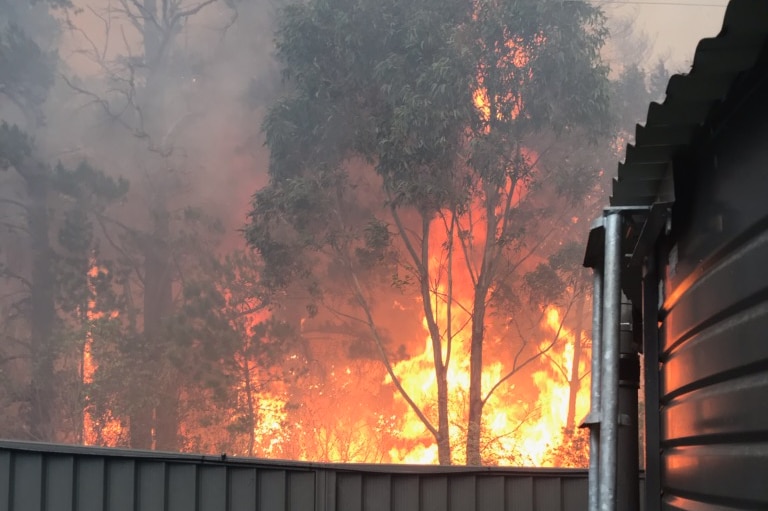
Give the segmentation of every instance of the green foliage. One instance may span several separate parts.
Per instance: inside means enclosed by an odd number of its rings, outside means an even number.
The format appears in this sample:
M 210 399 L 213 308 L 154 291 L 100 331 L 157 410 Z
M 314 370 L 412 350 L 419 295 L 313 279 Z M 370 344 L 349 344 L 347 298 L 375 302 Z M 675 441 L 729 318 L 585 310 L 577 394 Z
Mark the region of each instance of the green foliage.
M 53 168 L 52 185 L 57 191 L 76 201 L 93 205 L 100 201 L 112 202 L 122 198 L 127 194 L 129 187 L 128 181 L 122 177 L 113 179 L 84 161 L 72 170 L 59 163 Z
M 539 264 L 536 269 L 525 275 L 525 283 L 527 287 L 530 300 L 534 303 L 543 305 L 552 303 L 563 294 L 565 290 L 562 279 L 552 267 L 546 264 Z
M 646 71 L 637 64 L 631 64 L 625 67 L 619 75 L 611 84 L 611 102 L 614 118 L 620 124 L 629 120 L 632 124 L 625 126 L 618 125 L 618 128 L 631 132 L 634 127 L 634 122 L 640 122 L 647 115 L 648 105 L 651 101 L 662 101 L 669 78 L 669 72 L 662 61 L 658 61 L 650 71 Z
M 577 241 L 571 241 L 562 245 L 559 250 L 549 257 L 549 264 L 551 268 L 568 276 L 582 272 L 583 270 L 581 262 L 583 258 L 583 244 Z
M 16 167 L 22 164 L 23 161 L 31 155 L 33 143 L 28 135 L 15 125 L 10 125 L 4 121 L 0 125 L 0 170 L 7 170 L 11 167 Z
M 476 283 L 474 304 L 487 303 L 492 289 L 495 307 L 519 301 L 511 283 L 527 249 L 528 236 L 549 212 L 546 207 L 514 198 L 522 186 L 534 193 L 545 188 L 576 204 L 594 185 L 598 172 L 575 166 L 553 179 L 540 171 L 530 149 L 538 136 L 576 136 L 595 140 L 609 130 L 607 69 L 598 56 L 606 34 L 602 12 L 588 3 L 553 0 L 491 1 L 312 0 L 287 7 L 282 13 L 276 40 L 278 57 L 284 69 L 286 95 L 270 109 L 263 126 L 270 153 L 270 184 L 255 194 L 245 237 L 265 261 L 261 278 L 277 302 L 297 288 L 330 301 L 329 295 L 360 313 L 384 353 L 371 305 L 388 292 L 376 286 L 382 273 L 398 292 L 418 291 L 426 317 L 433 317 L 430 290 L 440 279 L 432 259 L 464 251 Z M 427 247 L 432 221 L 460 215 L 459 243 L 448 243 L 439 254 Z M 531 288 L 555 293 L 566 277 L 553 268 L 544 267 L 529 276 Z M 473 332 L 485 331 L 485 308 L 472 312 Z M 434 343 L 445 342 L 433 320 L 429 330 Z M 482 367 L 479 350 L 472 363 Z M 469 394 L 478 395 L 479 379 Z M 469 223 L 480 232 L 467 232 Z M 370 175 L 358 167 L 372 168 Z
M 491 115 L 487 122 L 494 126 L 501 124 L 517 125 L 518 134 L 534 132 L 546 128 L 558 130 L 571 130 L 578 126 L 589 126 L 592 132 L 607 133 L 607 68 L 601 64 L 599 52 L 607 35 L 602 11 L 586 2 L 536 1 L 529 0 L 520 2 L 478 2 L 476 19 L 471 32 L 478 42 L 471 46 L 479 67 L 478 82 L 487 88 L 492 101 L 496 98 L 503 103 Z M 511 107 L 519 107 L 519 115 L 513 116 Z
M 288 93 L 270 110 L 263 126 L 270 151 L 271 185 L 255 194 L 246 237 L 265 259 L 266 278 L 279 288 L 310 273 L 302 254 L 338 242 L 339 233 L 327 231 L 340 220 L 332 214 L 335 192 L 347 186 L 337 170 L 352 155 L 374 164 L 394 207 L 413 206 L 427 216 L 447 206 L 462 208 L 482 181 L 502 188 L 510 177 L 513 181 L 531 179 L 531 162 L 519 151 L 524 137 L 541 130 L 572 131 L 578 128 L 595 135 L 607 131 L 607 69 L 599 61 L 599 51 L 606 33 L 600 10 L 582 2 L 477 2 L 474 8 L 463 2 L 367 2 L 360 0 L 321 0 L 288 6 L 281 15 L 276 41 Z M 580 198 L 593 183 L 597 173 L 573 169 L 577 175 L 562 179 L 560 193 Z M 490 117 L 473 106 L 473 91 L 484 88 L 492 102 Z M 469 133 L 469 163 L 476 177 L 465 172 L 461 154 Z M 512 229 L 499 239 L 503 244 L 512 241 Z M 366 246 L 357 248 L 358 256 L 369 257 Z
M 398 199 L 412 203 L 434 199 L 437 190 L 444 191 L 444 180 L 438 179 L 438 171 L 449 171 L 456 158 L 456 148 L 461 132 L 459 119 L 466 119 L 471 107 L 466 70 L 452 42 L 456 27 L 467 14 L 460 9 L 461 2 L 429 2 L 405 3 L 390 1 L 375 3 L 343 0 L 290 6 L 284 11 L 277 34 L 278 56 L 284 64 L 285 76 L 291 87 L 290 95 L 271 109 L 264 126 L 271 153 L 271 172 L 277 179 L 291 176 L 309 167 L 335 167 L 352 153 L 376 164 L 377 170 L 393 188 Z
M 46 99 L 50 88 L 53 84 L 55 57 L 44 53 L 32 39 L 12 19 L 6 26 L 0 17 L 0 93 L 8 98 L 24 111 L 30 111 L 38 109 Z
M 378 264 L 384 263 L 390 253 L 392 242 L 392 236 L 386 223 L 379 220 L 372 220 L 364 227 L 364 246 L 355 248 L 356 256 L 362 266 L 368 269 L 372 268 Z
M 585 271 L 581 264 L 583 257 L 583 243 L 573 241 L 564 244 L 548 258 L 547 262 L 539 264 L 535 269 L 524 276 L 525 285 L 531 302 L 541 306 L 555 303 L 567 293 L 583 293 L 588 283 L 585 277 Z

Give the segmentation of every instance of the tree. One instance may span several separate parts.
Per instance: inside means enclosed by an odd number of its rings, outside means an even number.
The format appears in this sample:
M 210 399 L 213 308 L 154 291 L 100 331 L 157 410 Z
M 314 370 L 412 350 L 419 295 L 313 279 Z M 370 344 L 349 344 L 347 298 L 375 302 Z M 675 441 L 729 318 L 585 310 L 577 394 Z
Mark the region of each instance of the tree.
M 306 357 L 298 332 L 285 322 L 270 316 L 258 284 L 258 271 L 260 266 L 251 253 L 236 250 L 218 260 L 212 260 L 207 267 L 194 273 L 185 284 L 183 304 L 171 320 L 168 336 L 173 340 L 173 350 L 167 358 L 175 361 L 186 393 L 206 396 L 201 411 L 186 409 L 199 416 L 197 421 L 188 412 L 185 427 L 189 432 L 202 422 L 212 423 L 215 429 L 228 432 L 230 439 L 214 447 L 250 456 L 266 454 L 262 449 L 272 438 L 264 438 L 270 430 L 260 423 L 265 414 L 261 402 L 278 394 L 275 387 L 285 387 L 302 375 Z M 218 417 L 207 412 L 214 407 L 224 411 Z M 197 448 L 208 447 L 198 444 Z
M 107 178 L 84 162 L 71 169 L 52 162 L 45 149 L 36 143 L 35 136 L 44 132 L 43 105 L 47 98 L 58 62 L 55 54 L 45 53 L 27 31 L 44 40 L 55 24 L 47 9 L 65 6 L 67 2 L 52 2 L 31 7 L 11 1 L 0 3 L 0 111 L 3 117 L 0 127 L 0 168 L 4 184 L 0 204 L 6 239 L 28 249 L 23 255 L 6 253 L 0 272 L 12 299 L 6 314 L 4 347 L 0 361 L 6 366 L 23 361 L 27 364 L 16 364 L 16 381 L 29 381 L 21 391 L 11 393 L 11 401 L 20 402 L 26 412 L 24 436 L 37 440 L 51 440 L 68 437 L 77 439 L 81 431 L 79 421 L 83 403 L 77 402 L 74 413 L 66 414 L 63 409 L 65 393 L 60 391 L 62 382 L 70 381 L 69 375 L 80 370 L 82 342 L 72 342 L 72 337 L 88 328 L 89 267 L 98 256 L 98 246 L 93 237 L 92 214 L 127 191 L 127 182 Z M 70 420 L 69 428 L 61 421 Z
M 17 23 L 21 22 L 19 5 L 14 2 L 2 6 L 0 41 L 0 92 L 6 116 L 8 112 L 7 101 L 16 106 L 14 117 L 21 122 L 22 126 L 8 124 L 4 118 L 0 138 L 0 161 L 3 170 L 18 172 L 30 197 L 29 203 L 5 196 L 2 201 L 3 205 L 17 208 L 12 216 L 20 216 L 26 220 L 34 251 L 35 262 L 29 279 L 3 268 L 6 278 L 12 275 L 30 293 L 27 311 L 31 331 L 29 349 L 34 366 L 28 397 L 30 410 L 28 422 L 29 434 L 38 438 L 49 438 L 51 422 L 48 414 L 52 404 L 53 387 L 49 376 L 52 372 L 52 360 L 46 352 L 51 343 L 54 311 L 52 281 L 50 274 L 50 251 L 48 244 L 47 191 L 43 182 L 37 183 L 34 177 L 45 170 L 31 158 L 32 149 L 27 130 L 36 128 L 40 117 L 40 106 L 44 101 L 53 78 L 54 60 L 42 51 Z M 12 222 L 3 223 L 15 233 L 24 233 L 24 228 Z M 18 62 L 29 61 L 26 74 L 17 73 Z M 48 13 L 43 9 L 38 15 L 44 16 Z
M 569 368 L 556 361 L 552 361 L 569 385 L 569 396 L 566 422 L 564 428 L 567 435 L 573 434 L 576 420 L 576 402 L 583 378 L 589 373 L 580 371 L 582 356 L 587 347 L 584 337 L 585 331 L 585 303 L 589 295 L 591 284 L 580 262 L 583 255 L 582 243 L 572 242 L 563 245 L 560 249 L 549 257 L 546 263 L 540 263 L 535 270 L 526 275 L 526 283 L 531 291 L 531 297 L 541 304 L 551 304 L 561 300 L 565 301 L 568 310 L 575 306 L 573 329 L 573 354 Z
M 99 38 L 79 27 L 76 16 L 66 16 L 66 27 L 83 43 L 78 54 L 87 58 L 100 72 L 96 78 L 61 77 L 69 89 L 95 108 L 97 119 L 112 129 L 122 129 L 117 148 L 106 144 L 99 148 L 111 159 L 110 151 L 126 152 L 125 146 L 131 147 L 129 161 L 136 176 L 132 204 L 138 204 L 137 194 L 142 193 L 146 207 L 129 206 L 121 217 L 102 218 L 103 233 L 112 240 L 111 247 L 132 272 L 125 291 L 133 297 L 130 325 L 112 354 L 124 359 L 104 366 L 125 372 L 130 392 L 104 392 L 103 396 L 121 396 L 128 401 L 120 407 L 128 416 L 131 447 L 176 450 L 179 446 L 181 378 L 180 367 L 160 356 L 168 353 L 167 324 L 183 304 L 176 293 L 180 287 L 183 295 L 187 269 L 179 262 L 185 259 L 184 250 L 189 247 L 190 208 L 186 206 L 191 171 L 182 137 L 204 114 L 191 87 L 203 74 L 204 64 L 183 46 L 189 41 L 190 21 L 204 16 L 216 5 L 223 6 L 226 17 L 217 19 L 221 37 L 231 27 L 237 16 L 236 3 L 222 0 L 156 2 L 152 0 L 132 1 L 120 0 L 116 5 L 88 12 L 104 27 L 105 46 L 95 43 Z M 199 237 L 195 257 L 202 247 L 215 248 Z M 199 228 L 196 235 L 203 237 L 206 229 Z
M 563 4 L 558 2 L 512 4 L 490 2 L 481 4 L 476 31 L 479 44 L 475 45 L 479 56 L 476 89 L 483 97 L 478 113 L 479 127 L 473 134 L 477 144 L 470 156 L 470 163 L 485 212 L 485 242 L 480 261 L 475 270 L 475 291 L 472 320 L 470 403 L 467 443 L 467 463 L 480 464 L 480 430 L 484 400 L 481 383 L 486 306 L 492 289 L 509 270 L 504 267 L 505 251 L 519 252 L 520 226 L 516 221 L 515 193 L 520 183 L 531 183 L 543 176 L 535 174 L 531 159 L 524 156 L 527 137 L 546 130 L 572 132 L 579 128 L 605 133 L 607 125 L 606 68 L 600 63 L 599 52 L 606 34 L 601 11 L 584 3 Z M 568 186 L 561 191 L 563 196 L 578 197 L 580 187 Z
M 527 244 L 526 229 L 548 219 L 530 191 L 547 188 L 559 195 L 577 196 L 597 174 L 579 175 L 536 165 L 550 147 L 537 147 L 536 134 L 557 144 L 555 134 L 606 129 L 606 71 L 598 56 L 605 33 L 599 9 L 582 2 L 436 2 L 429 0 L 410 3 L 340 0 L 294 5 L 285 10 L 277 36 L 278 52 L 291 92 L 271 109 L 264 126 L 271 154 L 269 186 L 256 193 L 246 236 L 265 261 L 265 284 L 283 294 L 301 281 L 311 301 L 338 315 L 365 325 L 394 385 L 436 440 L 441 464 L 452 463 L 447 376 L 454 344 L 469 324 L 470 383 L 466 421 L 466 463 L 481 463 L 482 408 L 498 385 L 482 393 L 483 349 L 489 327 L 489 309 L 501 312 L 504 293 L 542 243 Z M 419 298 L 429 333 L 437 387 L 436 416 L 430 416 L 411 398 L 392 368 L 393 348 L 376 317 L 378 284 L 386 274 L 404 292 L 414 291 Z M 353 297 L 355 313 L 328 304 L 341 287 Z M 453 284 L 458 275 L 472 283 L 470 297 L 457 297 Z M 357 191 L 363 187 L 371 192 L 365 198 Z M 554 176 L 560 186 L 546 186 Z M 375 173 L 366 173 L 366 164 L 372 165 Z M 442 235 L 442 243 L 433 244 L 436 235 Z M 462 313 L 465 324 L 455 324 Z

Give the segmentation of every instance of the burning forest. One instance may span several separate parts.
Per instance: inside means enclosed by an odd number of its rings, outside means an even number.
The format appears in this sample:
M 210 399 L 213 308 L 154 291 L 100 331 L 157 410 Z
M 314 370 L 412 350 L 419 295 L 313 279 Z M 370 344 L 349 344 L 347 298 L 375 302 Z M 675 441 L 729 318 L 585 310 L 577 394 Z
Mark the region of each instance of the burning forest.
M 0 1 L 0 437 L 83 444 L 314 461 L 579 467 L 587 464 L 587 443 L 578 423 L 588 411 L 591 300 L 588 276 L 581 267 L 582 238 L 611 178 L 602 170 L 616 159 L 616 145 L 667 76 L 663 64 L 645 70 L 643 62 L 611 68 L 605 59 L 611 21 L 599 7 L 585 2 L 420 0 L 414 2 L 355 0 L 282 2 L 111 0 Z

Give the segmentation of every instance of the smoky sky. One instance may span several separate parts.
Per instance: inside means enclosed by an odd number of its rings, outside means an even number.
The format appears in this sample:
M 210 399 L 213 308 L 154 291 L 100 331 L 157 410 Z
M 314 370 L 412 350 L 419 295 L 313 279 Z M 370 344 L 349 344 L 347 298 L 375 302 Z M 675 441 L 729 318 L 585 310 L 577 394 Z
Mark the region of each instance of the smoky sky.
M 726 4 L 726 0 L 640 0 L 636 2 L 628 1 L 624 4 L 620 0 L 615 3 L 607 1 L 603 6 L 609 19 L 629 18 L 635 20 L 634 29 L 647 37 L 649 44 L 646 59 L 652 62 L 661 59 L 666 61 L 669 68 L 675 71 L 686 71 L 690 67 L 697 43 L 700 39 L 716 36 L 722 27 Z

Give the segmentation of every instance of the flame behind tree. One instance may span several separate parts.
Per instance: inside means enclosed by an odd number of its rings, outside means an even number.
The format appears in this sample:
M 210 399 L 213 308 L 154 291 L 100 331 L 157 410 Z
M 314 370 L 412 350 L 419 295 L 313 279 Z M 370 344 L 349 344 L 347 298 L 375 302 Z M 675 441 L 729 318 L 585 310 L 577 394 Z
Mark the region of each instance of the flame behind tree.
M 110 121 L 100 144 L 93 144 L 86 150 L 114 170 L 114 156 L 127 148 L 126 167 L 133 184 L 131 203 L 145 202 L 142 210 L 129 206 L 120 217 L 106 223 L 114 250 L 131 259 L 128 263 L 136 269 L 131 292 L 142 305 L 132 311 L 137 331 L 131 333 L 135 366 L 131 373 L 145 376 L 132 378 L 125 385 L 134 385 L 134 394 L 146 396 L 131 401 L 129 423 L 130 446 L 138 448 L 179 449 L 180 408 L 179 389 L 151 379 L 160 375 L 167 381 L 174 383 L 173 363 L 148 371 L 148 365 L 161 365 L 154 353 L 163 351 L 165 324 L 177 313 L 175 295 L 183 280 L 177 261 L 176 242 L 182 236 L 178 211 L 190 198 L 183 196 L 190 183 L 191 166 L 180 150 L 180 140 L 202 116 L 201 110 L 190 105 L 188 88 L 192 69 L 201 70 L 199 54 L 188 50 L 191 40 L 196 42 L 201 31 L 190 27 L 215 9 L 221 22 L 207 28 L 226 32 L 236 17 L 234 4 L 223 0 L 176 0 L 161 2 L 154 0 L 117 0 L 114 4 L 70 5 L 70 9 L 61 12 L 62 25 L 74 50 L 71 58 L 74 64 L 62 74 L 61 81 L 83 107 L 78 110 L 79 121 L 94 113 Z M 77 68 L 96 70 L 96 76 L 76 76 Z
M 519 183 L 535 186 L 547 178 L 544 172 L 537 171 L 526 154 L 524 143 L 536 144 L 531 138 L 542 131 L 571 132 L 586 129 L 601 133 L 607 131 L 606 69 L 599 61 L 599 51 L 606 35 L 600 11 L 585 3 L 539 2 L 489 2 L 476 2 L 471 34 L 477 67 L 475 90 L 482 87 L 488 100 L 488 116 L 481 111 L 470 140 L 470 187 L 485 207 L 485 243 L 474 269 L 475 296 L 473 304 L 467 454 L 467 464 L 480 464 L 480 444 L 483 407 L 489 396 L 482 391 L 483 349 L 486 324 L 486 308 L 494 290 L 519 263 L 521 253 L 526 253 L 524 231 L 529 225 L 522 225 L 519 212 L 526 208 L 514 196 Z M 564 194 L 573 200 L 575 190 L 566 188 Z M 547 148 L 536 148 L 543 153 Z
M 180 389 L 179 411 L 183 419 L 179 437 L 185 439 L 184 450 L 207 452 L 225 450 L 250 456 L 285 457 L 284 447 L 288 442 L 281 432 L 285 427 L 284 418 L 288 390 L 306 363 L 301 344 L 294 330 L 284 321 L 269 313 L 258 284 L 259 265 L 251 253 L 235 251 L 220 259 L 213 258 L 186 279 L 182 298 L 177 311 L 166 326 L 165 335 L 172 340 L 162 358 L 172 361 L 179 379 L 174 386 Z
M 278 54 L 291 81 L 291 92 L 273 107 L 264 125 L 271 154 L 270 185 L 256 193 L 247 236 L 265 260 L 265 276 L 275 291 L 284 291 L 301 280 L 313 306 L 364 325 L 395 387 L 436 441 L 440 464 L 452 463 L 448 381 L 454 349 L 468 349 L 469 361 L 466 431 L 466 463 L 480 465 L 483 407 L 500 386 L 484 380 L 483 352 L 491 314 L 506 315 L 504 290 L 512 288 L 545 243 L 535 232 L 553 232 L 552 223 L 573 198 L 574 188 L 561 187 L 545 209 L 540 194 L 523 192 L 542 189 L 561 169 L 536 165 L 550 146 L 538 147 L 550 134 L 588 129 L 596 133 L 606 127 L 606 71 L 597 56 L 605 34 L 599 9 L 582 2 L 537 1 L 464 3 L 426 0 L 408 3 L 346 0 L 294 6 L 286 9 L 278 35 Z M 392 363 L 393 347 L 383 327 L 381 279 L 387 275 L 400 291 L 417 295 L 428 333 L 436 385 L 435 413 L 426 413 L 405 388 Z M 456 346 L 452 315 L 460 309 L 468 312 L 469 346 Z M 459 278 L 471 284 L 469 296 L 456 297 L 454 285 Z M 330 304 L 334 293 L 353 298 L 343 309 Z M 373 165 L 376 176 L 366 174 L 363 164 L 349 164 L 356 157 Z M 437 248 L 429 243 L 437 231 L 442 242 Z M 440 320 L 437 308 L 445 310 L 446 320 Z M 510 377 L 518 369 L 505 368 Z M 338 278 L 328 279 L 331 269 Z
M 92 295 L 88 285 L 89 259 L 99 252 L 92 222 L 95 215 L 126 192 L 127 184 L 123 181 L 114 181 L 85 163 L 77 162 L 73 165 L 56 164 L 47 152 L 43 141 L 50 136 L 43 112 L 59 64 L 55 53 L 42 50 L 56 45 L 55 18 L 48 13 L 48 8 L 67 6 L 67 0 L 55 0 L 33 4 L 16 0 L 1 0 L 0 5 L 0 223 L 2 227 L 0 270 L 2 329 L 0 336 L 0 370 L 2 374 L 2 416 L 16 419 L 2 434 L 40 441 L 78 441 L 82 433 L 83 389 L 80 373 L 84 333 L 89 329 L 88 302 Z

